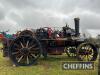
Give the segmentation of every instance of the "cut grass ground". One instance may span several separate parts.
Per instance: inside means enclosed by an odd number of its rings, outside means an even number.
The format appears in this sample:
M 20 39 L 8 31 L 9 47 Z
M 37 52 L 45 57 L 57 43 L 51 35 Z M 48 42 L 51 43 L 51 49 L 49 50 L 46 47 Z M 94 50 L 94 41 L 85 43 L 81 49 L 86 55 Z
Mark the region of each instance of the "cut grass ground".
M 0 52 L 0 75 L 97 75 L 97 73 L 98 69 L 97 71 L 98 61 L 95 61 L 95 69 L 93 70 L 62 70 L 62 66 L 61 66 L 63 61 L 77 61 L 77 59 L 75 58 L 71 58 L 70 56 L 70 58 L 66 56 L 50 56 L 45 60 L 41 57 L 38 61 L 38 63 L 34 65 L 25 67 L 15 67 L 11 66 L 13 65 L 11 61 L 10 62 L 9 58 L 6 58 L 2 57 L 2 52 Z

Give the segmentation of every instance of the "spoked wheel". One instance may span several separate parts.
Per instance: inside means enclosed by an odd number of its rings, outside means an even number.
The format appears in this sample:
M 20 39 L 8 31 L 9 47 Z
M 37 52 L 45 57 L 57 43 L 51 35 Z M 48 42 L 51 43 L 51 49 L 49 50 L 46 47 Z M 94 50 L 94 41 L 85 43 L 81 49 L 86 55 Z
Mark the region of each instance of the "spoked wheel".
M 16 66 L 28 66 L 34 64 L 36 61 L 40 56 L 41 52 L 41 48 L 40 44 L 38 40 L 30 36 L 21 36 L 17 38 L 11 43 L 9 53 L 9 55 L 11 59 L 14 63 Z
M 65 50 L 65 51 L 69 58 L 70 57 L 75 57 L 76 55 L 76 47 L 67 47 Z
M 82 43 L 82 45 L 81 43 L 77 49 L 77 56 L 79 60 L 84 61 L 95 61 L 97 57 L 98 53 L 97 49 L 93 44 L 89 43 Z

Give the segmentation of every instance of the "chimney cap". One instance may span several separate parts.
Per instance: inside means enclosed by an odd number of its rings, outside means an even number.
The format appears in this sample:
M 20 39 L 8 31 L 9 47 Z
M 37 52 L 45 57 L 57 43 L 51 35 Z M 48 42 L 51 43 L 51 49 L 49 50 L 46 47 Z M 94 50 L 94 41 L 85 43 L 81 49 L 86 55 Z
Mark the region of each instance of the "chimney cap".
M 81 20 L 79 19 L 81 18 L 78 17 L 74 18 L 74 20 Z

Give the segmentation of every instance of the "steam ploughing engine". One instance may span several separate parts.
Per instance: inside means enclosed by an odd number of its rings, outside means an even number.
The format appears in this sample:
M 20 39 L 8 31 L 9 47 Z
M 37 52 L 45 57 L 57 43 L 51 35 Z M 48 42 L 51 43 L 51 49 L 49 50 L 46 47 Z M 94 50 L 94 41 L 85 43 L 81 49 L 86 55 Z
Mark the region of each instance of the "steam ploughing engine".
M 66 26 L 61 28 L 61 30 L 56 30 L 49 27 L 43 27 L 38 29 L 32 30 L 25 30 L 17 32 L 16 34 L 11 37 L 7 38 L 9 37 L 5 36 L 2 38 L 4 46 L 3 50 L 4 56 L 9 56 L 11 60 L 12 60 L 15 65 L 20 66 L 28 66 L 34 64 L 41 55 L 42 55 L 46 58 L 49 55 L 63 55 L 61 54 L 66 53 L 69 57 L 71 56 L 75 56 L 78 60 L 83 61 L 95 61 L 97 57 L 98 53 L 98 51 L 94 44 L 90 43 L 85 41 L 85 39 L 81 39 L 80 37 L 79 28 L 79 18 L 74 18 L 75 24 L 75 29 L 73 29 L 66 25 Z

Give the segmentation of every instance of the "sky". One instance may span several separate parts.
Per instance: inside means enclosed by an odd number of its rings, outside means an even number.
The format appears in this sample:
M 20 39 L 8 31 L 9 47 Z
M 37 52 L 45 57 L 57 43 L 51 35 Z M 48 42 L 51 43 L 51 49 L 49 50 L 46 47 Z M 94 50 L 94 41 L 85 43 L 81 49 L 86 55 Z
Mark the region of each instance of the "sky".
M 5 31 L 9 30 L 10 33 L 15 33 L 16 31 L 26 29 L 26 28 L 29 29 L 33 28 L 34 29 L 41 27 L 48 27 L 46 26 L 53 27 L 61 27 L 65 26 L 66 22 L 71 28 L 74 28 L 74 20 L 72 20 L 76 17 L 79 17 L 80 19 L 80 29 L 81 33 L 87 33 L 85 34 L 90 35 L 94 37 L 96 37 L 99 33 L 100 35 L 100 4 L 100 0 L 0 0 L 0 31 Z

